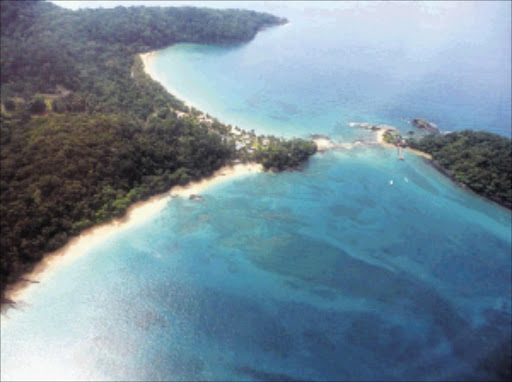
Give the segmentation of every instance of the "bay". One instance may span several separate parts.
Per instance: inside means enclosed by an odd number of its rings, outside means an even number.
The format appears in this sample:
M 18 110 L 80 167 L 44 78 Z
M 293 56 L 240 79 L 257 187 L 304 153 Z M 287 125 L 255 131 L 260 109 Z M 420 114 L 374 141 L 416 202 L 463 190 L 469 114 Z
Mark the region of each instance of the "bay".
M 52 273 L 26 295 L 23 304 L 2 317 L 1 380 L 280 380 L 403 380 L 490 379 L 495 354 L 510 343 L 511 303 L 511 212 L 459 188 L 428 165 L 422 158 L 406 152 L 405 161 L 398 161 L 394 150 L 373 146 L 338 150 L 316 155 L 298 172 L 252 174 L 205 190 L 202 203 L 179 198 L 171 199 L 164 210 L 152 219 L 116 235 Z M 252 42 L 234 47 L 181 44 L 157 52 L 153 68 L 160 83 L 222 121 L 264 134 L 307 137 L 310 133 L 324 133 L 349 142 L 370 134 L 346 125 L 350 121 L 388 123 L 409 131 L 408 119 L 421 115 L 449 131 L 475 127 L 510 136 L 510 44 L 506 45 L 507 17 L 502 17 L 510 3 L 472 3 L 417 7 L 403 4 L 350 6 L 336 3 L 278 3 L 247 5 L 288 17 L 291 24 L 261 32 Z

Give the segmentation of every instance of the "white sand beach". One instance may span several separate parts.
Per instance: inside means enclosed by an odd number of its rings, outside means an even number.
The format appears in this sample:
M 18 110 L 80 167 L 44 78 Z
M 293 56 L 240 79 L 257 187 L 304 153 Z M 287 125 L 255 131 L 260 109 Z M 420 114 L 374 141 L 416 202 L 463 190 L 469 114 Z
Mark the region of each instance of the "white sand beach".
M 131 206 L 123 218 L 114 220 L 106 224 L 85 230 L 80 236 L 73 238 L 63 247 L 51 253 L 46 254 L 30 273 L 25 275 L 23 279 L 10 287 L 6 293 L 6 299 L 16 302 L 23 301 L 24 295 L 37 286 L 37 282 L 44 282 L 44 278 L 58 267 L 86 253 L 92 248 L 117 233 L 137 225 L 154 216 L 163 209 L 168 202 L 172 200 L 171 196 L 188 197 L 199 194 L 211 186 L 243 175 L 262 172 L 263 168 L 260 164 L 250 163 L 223 167 L 207 178 L 184 186 L 177 186 L 165 193 L 157 195 L 145 201 L 138 202 Z M 327 138 L 318 138 L 314 140 L 320 152 L 340 147 L 350 149 L 355 145 L 351 143 L 336 143 Z M 159 81 L 152 67 L 156 52 L 149 52 L 140 55 L 144 65 L 145 72 L 156 81 Z M 397 130 L 392 126 L 381 126 L 380 130 L 376 131 L 378 143 L 383 146 L 396 147 L 384 141 L 384 133 L 389 130 Z M 183 101 L 187 106 L 192 107 L 192 103 L 183 98 L 172 89 L 165 88 L 171 93 Z M 407 149 L 416 154 L 431 159 L 430 155 L 413 149 Z
M 394 145 L 389 143 L 384 140 L 384 136 L 387 131 L 391 131 L 395 130 L 396 131 L 397 129 L 391 126 L 387 126 L 385 127 L 381 127 L 379 131 L 378 129 L 376 132 L 377 142 L 378 143 L 383 146 L 390 147 L 395 147 Z
M 174 89 L 171 89 L 159 80 L 153 65 L 155 57 L 157 53 L 153 51 L 145 53 L 139 54 L 144 66 L 145 73 L 149 75 L 152 79 L 158 82 L 165 87 L 167 91 L 180 100 L 183 101 L 186 106 L 191 108 L 193 107 L 199 110 L 197 106 L 192 104 L 190 101 L 185 98 Z
M 389 130 L 397 130 L 395 127 L 391 126 L 382 126 L 381 129 L 376 132 L 377 136 L 377 140 L 378 144 L 382 145 L 382 146 L 395 148 L 395 145 L 389 143 L 384 140 L 384 134 Z M 413 153 L 413 154 L 421 156 L 427 159 L 432 160 L 432 156 L 429 154 L 406 146 L 405 151 Z
M 138 202 L 132 205 L 122 219 L 115 219 L 109 223 L 87 229 L 78 236 L 72 239 L 63 247 L 53 252 L 46 254 L 30 273 L 25 275 L 23 279 L 10 287 L 6 292 L 6 298 L 16 303 L 24 300 L 25 293 L 29 293 L 32 288 L 36 288 L 39 283 L 43 283 L 45 278 L 59 267 L 86 253 L 92 248 L 113 235 L 141 223 L 157 214 L 172 200 L 171 196 L 189 197 L 190 195 L 203 193 L 208 187 L 245 175 L 259 173 L 263 171 L 262 165 L 255 163 L 248 163 L 222 167 L 209 177 L 199 181 L 183 186 L 172 187 L 168 192 L 154 196 L 145 201 Z
M 405 150 L 409 152 L 413 153 L 416 155 L 421 156 L 429 160 L 432 160 L 432 156 L 430 154 L 408 147 Z

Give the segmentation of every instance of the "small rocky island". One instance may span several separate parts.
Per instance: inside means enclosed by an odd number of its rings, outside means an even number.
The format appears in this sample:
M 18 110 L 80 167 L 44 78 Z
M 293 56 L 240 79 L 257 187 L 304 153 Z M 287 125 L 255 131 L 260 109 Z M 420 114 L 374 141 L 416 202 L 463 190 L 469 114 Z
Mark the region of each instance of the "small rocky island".
M 439 127 L 435 124 L 424 119 L 416 118 L 411 121 L 412 125 L 420 129 L 422 129 L 430 133 L 435 134 L 441 134 Z

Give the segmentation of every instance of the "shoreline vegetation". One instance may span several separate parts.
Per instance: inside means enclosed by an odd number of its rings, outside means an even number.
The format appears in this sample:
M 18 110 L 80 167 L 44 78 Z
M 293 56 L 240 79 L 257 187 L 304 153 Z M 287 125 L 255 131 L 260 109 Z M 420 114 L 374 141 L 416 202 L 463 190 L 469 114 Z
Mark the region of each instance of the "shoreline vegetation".
M 23 300 L 24 293 L 28 293 L 31 286 L 38 283 L 51 272 L 67 261 L 74 259 L 82 255 L 111 236 L 147 220 L 162 210 L 169 201 L 176 197 L 187 197 L 193 200 L 202 200 L 201 192 L 214 185 L 246 175 L 260 173 L 266 170 L 275 170 L 279 171 L 296 169 L 302 162 L 286 167 L 278 168 L 270 166 L 265 167 L 251 158 L 245 158 L 244 164 L 235 158 L 234 163 L 225 165 L 216 171 L 210 176 L 182 185 L 177 185 L 162 193 L 151 196 L 149 199 L 136 202 L 128 207 L 125 214 L 106 223 L 89 228 L 80 232 L 79 236 L 74 236 L 63 246 L 56 250 L 43 255 L 41 261 L 36 264 L 34 268 L 5 290 L 1 306 L 2 311 L 7 308 L 15 306 L 17 301 Z M 200 123 L 212 126 L 217 120 L 200 111 L 189 101 L 176 95 L 174 89 L 166 89 L 169 94 L 185 106 L 184 111 L 170 107 L 171 112 L 177 113 L 177 118 L 189 118 L 198 119 Z M 156 82 L 155 76 L 150 69 L 151 61 L 156 53 L 152 51 L 139 54 L 144 72 Z M 256 137 L 254 132 L 250 135 L 237 127 L 232 135 L 243 139 L 238 141 L 244 145 L 250 143 L 247 139 L 251 136 Z M 132 67 L 131 74 L 132 78 L 137 78 L 136 69 Z M 304 160 L 315 152 L 317 148 L 304 158 Z M 273 137 L 271 139 L 281 140 Z M 246 161 L 250 159 L 254 161 Z
M 441 130 L 435 124 L 423 119 L 417 119 L 410 120 L 412 126 L 425 133 L 422 137 L 414 141 L 411 137 L 415 131 L 409 131 L 410 137 L 404 140 L 399 129 L 393 126 L 382 124 L 362 123 L 350 122 L 349 126 L 362 128 L 372 130 L 376 135 L 377 144 L 384 147 L 393 148 L 398 148 L 424 158 L 432 167 L 442 174 L 450 179 L 457 185 L 465 189 L 472 190 L 467 184 L 461 181 L 450 171 L 433 158 L 432 154 L 414 147 L 424 147 L 418 143 L 431 136 L 442 136 Z M 351 149 L 359 145 L 364 145 L 362 141 L 348 142 L 335 142 L 328 136 L 321 134 L 310 134 L 310 140 L 316 144 L 317 152 L 324 152 L 335 149 Z M 157 76 L 151 69 L 151 61 L 155 58 L 156 51 L 140 54 L 144 67 L 145 73 L 150 76 L 153 80 L 157 81 Z M 167 91 L 184 102 L 189 107 L 193 109 L 194 105 L 180 95 L 173 89 L 167 87 Z M 487 197 L 488 200 L 495 202 L 504 207 L 511 209 L 511 204 L 498 198 Z M 482 195 L 474 190 L 477 195 Z
M 512 143 L 511 139 L 483 131 L 464 130 L 445 134 L 426 135 L 420 139 L 407 139 L 407 146 L 428 153 L 432 158 L 429 162 L 434 168 L 461 186 L 470 190 L 481 196 L 512 211 Z
M 464 130 L 455 132 L 443 132 L 434 124 L 423 119 L 413 119 L 410 123 L 424 134 L 414 138 L 415 131 L 408 131 L 409 138 L 404 138 L 396 127 L 387 125 L 367 123 L 349 123 L 350 126 L 370 130 L 376 134 L 377 143 L 381 146 L 395 148 L 413 153 L 422 157 L 436 170 L 453 181 L 457 185 L 512 211 L 512 185 L 510 177 L 512 173 L 512 141 L 508 138 L 483 131 Z
M 176 43 L 237 44 L 249 42 L 260 30 L 283 24 L 288 21 L 269 14 L 243 10 L 216 10 L 204 8 L 180 7 L 161 8 L 140 7 L 70 11 L 44 1 L 17 2 L 1 1 L 2 46 L 1 95 L 1 244 L 0 275 L 2 308 L 8 301 L 5 292 L 38 282 L 27 277 L 49 254 L 58 251 L 92 227 L 102 227 L 123 216 L 134 204 L 143 203 L 154 196 L 209 177 L 222 167 L 223 173 L 212 179 L 228 179 L 242 168 L 282 171 L 297 168 L 316 151 L 315 143 L 299 139 L 286 140 L 272 136 L 265 137 L 223 124 L 173 96 L 146 74 L 139 53 L 157 50 Z
M 124 216 L 101 225 L 92 227 L 83 231 L 77 236 L 68 241 L 64 246 L 50 253 L 45 254 L 42 260 L 35 266 L 33 270 L 7 289 L 2 306 L 2 310 L 15 305 L 17 301 L 23 301 L 23 297 L 43 279 L 63 265 L 83 255 L 113 235 L 136 226 L 153 217 L 163 210 L 167 204 L 177 197 L 186 198 L 192 200 L 199 200 L 200 194 L 212 186 L 244 176 L 264 172 L 261 164 L 253 163 L 224 166 L 209 177 L 181 186 L 176 186 L 164 193 L 153 196 L 147 200 L 137 202 L 131 205 Z
M 170 113 L 175 113 L 178 119 L 190 119 L 212 131 L 220 134 L 223 138 L 234 144 L 237 162 L 249 162 L 262 163 L 266 170 L 280 171 L 297 169 L 312 155 L 318 150 L 320 145 L 326 143 L 321 140 L 306 140 L 298 138 L 286 139 L 273 136 L 257 135 L 254 130 L 248 131 L 241 128 L 219 120 L 196 108 L 192 102 L 184 98 L 174 89 L 164 86 L 167 92 L 181 102 L 186 107 L 179 109 L 169 107 Z M 141 63 L 143 72 L 152 80 L 158 83 L 158 76 L 152 69 L 152 61 L 156 55 L 155 51 L 138 54 Z
M 160 83 L 157 78 L 157 74 L 154 71 L 152 65 L 158 51 L 150 51 L 145 53 L 141 53 L 138 55 L 142 61 L 143 67 L 144 72 L 155 81 Z M 175 89 L 169 89 L 168 87 L 164 86 L 168 92 L 183 102 L 184 105 L 188 108 L 197 108 L 192 102 L 186 99 L 183 95 L 178 93 Z
M 185 8 L 156 9 L 152 8 L 68 11 L 49 3 L 37 2 L 2 2 L 2 63 L 1 206 L 2 210 L 1 307 L 14 304 L 24 291 L 65 258 L 85 252 L 90 244 L 155 213 L 162 208 L 169 193 L 182 196 L 188 192 L 191 199 L 201 200 L 197 193 L 208 185 L 248 173 L 294 170 L 316 152 L 339 148 L 352 148 L 364 142 L 338 143 L 323 135 L 312 135 L 310 140 L 261 136 L 221 122 L 197 109 L 189 101 L 178 98 L 152 78 L 150 67 L 155 50 L 180 42 L 233 44 L 250 41 L 257 32 L 271 26 L 282 25 L 287 21 L 271 15 L 245 11 L 226 11 Z M 402 147 L 431 161 L 437 160 L 438 152 L 411 140 L 404 141 L 393 126 L 353 123 L 354 126 L 376 131 L 378 145 L 395 147 L 399 140 Z M 120 24 L 134 27 L 133 41 L 115 31 Z M 53 38 L 41 40 L 39 31 L 52 30 Z M 164 36 L 159 26 L 173 26 Z M 203 27 L 212 16 L 216 21 Z M 432 126 L 419 119 L 421 126 Z M 435 136 L 442 139 L 452 134 Z M 116 20 L 111 26 L 106 20 Z

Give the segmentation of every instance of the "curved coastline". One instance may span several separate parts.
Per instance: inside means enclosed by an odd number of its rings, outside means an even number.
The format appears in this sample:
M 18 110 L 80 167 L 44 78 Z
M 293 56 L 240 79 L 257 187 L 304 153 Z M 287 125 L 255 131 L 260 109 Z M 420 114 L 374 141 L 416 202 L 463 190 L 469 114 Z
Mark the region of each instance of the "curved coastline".
M 138 54 L 143 64 L 144 71 L 152 80 L 157 82 L 164 87 L 166 91 L 184 103 L 185 106 L 191 109 L 193 108 L 200 111 L 204 114 L 208 113 L 204 111 L 198 106 L 185 97 L 175 89 L 170 87 L 158 78 L 158 74 L 154 69 L 153 63 L 155 59 L 156 54 L 158 54 L 158 50 Z M 227 125 L 231 125 L 231 123 L 221 119 L 215 117 L 213 118 L 222 124 Z
M 438 162 L 434 160 L 431 154 L 424 152 L 420 150 L 409 147 L 405 147 L 403 150 L 414 154 L 420 156 L 424 158 L 425 162 L 441 174 L 450 180 L 455 186 L 459 187 L 472 194 L 476 197 L 481 198 L 498 206 L 501 208 L 503 208 L 509 212 L 512 211 L 511 207 L 502 201 L 481 195 L 477 193 L 463 183 L 457 180 L 450 171 L 443 167 Z M 377 143 L 383 147 L 396 148 L 396 146 L 392 144 L 385 141 L 384 138 L 385 133 L 389 130 L 395 129 L 391 127 L 390 128 L 386 128 L 376 131 Z
M 40 262 L 35 266 L 33 270 L 8 288 L 5 295 L 5 301 L 2 301 L 1 309 L 2 313 L 7 306 L 15 306 L 16 302 L 22 300 L 24 296 L 42 280 L 59 266 L 86 253 L 92 248 L 117 233 L 137 225 L 153 217 L 164 208 L 167 203 L 171 200 L 171 196 L 187 197 L 201 192 L 213 185 L 245 175 L 263 172 L 263 165 L 256 163 L 248 163 L 226 166 L 222 167 L 209 177 L 188 184 L 184 186 L 175 186 L 166 192 L 152 197 L 145 201 L 140 201 L 131 205 L 123 217 L 104 224 L 87 229 L 78 236 L 71 239 L 66 245 L 55 251 L 45 254 Z M 159 81 L 152 66 L 157 51 L 138 54 L 143 63 L 145 73 L 154 80 L 162 84 L 167 91 L 182 101 L 186 106 L 197 108 L 188 100 Z M 339 147 L 352 148 L 353 144 L 345 143 L 335 143 L 325 138 L 312 139 L 318 145 L 318 152 L 323 152 Z M 438 168 L 431 155 L 422 151 L 407 147 L 405 150 L 428 160 L 432 166 L 459 185 L 466 189 L 464 185 L 456 181 L 448 174 Z M 384 139 L 385 132 L 396 128 L 389 126 L 375 132 L 377 144 L 383 147 L 396 148 L 393 144 L 388 143 Z M 495 201 L 485 198 L 488 200 L 500 204 Z
M 116 233 L 134 226 L 154 216 L 166 206 L 172 196 L 181 196 L 187 197 L 198 194 L 214 184 L 227 181 L 248 174 L 262 173 L 264 169 L 261 164 L 254 162 L 223 166 L 209 177 L 188 184 L 184 186 L 175 186 L 164 193 L 152 196 L 147 200 L 137 202 L 130 206 L 123 217 L 98 226 L 94 226 L 85 230 L 78 236 L 71 239 L 62 247 L 50 253 L 46 253 L 30 272 L 26 274 L 18 281 L 8 287 L 1 302 L 0 309 L 2 313 L 9 307 L 14 307 L 19 301 L 23 301 L 24 296 L 42 280 L 59 266 L 68 261 L 87 253 L 90 249 L 99 244 Z M 145 73 L 155 81 L 160 82 L 152 69 L 152 62 L 155 58 L 156 50 L 138 54 L 142 61 Z M 167 91 L 182 101 L 188 107 L 198 109 L 188 100 L 162 84 Z
M 137 202 L 130 206 L 124 216 L 104 224 L 86 229 L 77 236 L 72 238 L 62 247 L 52 252 L 46 253 L 30 272 L 26 274 L 18 281 L 8 287 L 3 301 L 1 301 L 0 309 L 2 313 L 9 307 L 14 307 L 19 301 L 23 301 L 24 296 L 53 271 L 65 263 L 86 253 L 92 248 L 117 233 L 132 227 L 151 218 L 161 211 L 170 200 L 171 196 L 187 197 L 202 192 L 209 187 L 219 183 L 228 181 L 244 175 L 263 172 L 263 166 L 258 163 L 251 162 L 243 164 L 226 165 L 214 172 L 211 176 L 188 184 L 184 186 L 175 186 L 166 192 L 151 197 L 147 200 Z M 160 83 L 151 67 L 156 51 L 139 54 L 144 66 L 144 71 L 154 80 Z M 187 106 L 197 108 L 188 100 L 179 95 L 172 89 L 165 87 L 167 91 L 182 101 Z
M 151 52 L 142 53 L 138 55 L 142 61 L 145 73 L 149 76 L 155 81 L 159 83 L 170 93 L 183 102 L 186 106 L 191 108 L 193 107 L 197 109 L 195 105 L 173 89 L 169 89 L 166 85 L 159 80 L 157 75 L 153 68 L 153 62 L 158 51 L 149 51 Z
M 453 174 L 447 169 L 442 166 L 433 158 L 431 154 L 425 152 L 408 146 L 404 147 L 401 149 L 421 157 L 425 160 L 426 163 L 448 179 L 456 186 L 463 189 L 476 197 L 481 198 L 502 208 L 510 212 L 512 211 L 510 204 L 499 199 L 479 194 L 463 183 L 457 180 Z M 392 126 L 380 126 L 379 130 L 374 131 L 376 138 L 377 144 L 383 147 L 392 148 L 397 148 L 394 144 L 387 142 L 384 138 L 386 132 L 398 130 Z
M 377 136 L 377 143 L 382 146 L 395 148 L 396 146 L 385 141 L 384 138 L 384 134 L 389 130 L 393 130 L 389 128 L 388 129 L 382 128 L 384 129 L 379 130 L 376 132 Z M 408 147 L 406 147 L 405 150 L 419 156 L 421 156 L 428 160 L 432 161 L 432 156 L 429 154 L 422 151 L 418 150 Z
M 11 285 L 7 290 L 1 308 L 3 313 L 6 308 L 14 306 L 20 301 L 47 276 L 61 266 L 72 260 L 85 254 L 95 246 L 101 243 L 110 237 L 122 231 L 133 227 L 155 216 L 172 200 L 171 196 L 188 198 L 192 195 L 197 195 L 210 187 L 246 175 L 264 172 L 262 165 L 257 163 L 248 163 L 225 166 L 214 172 L 211 176 L 198 181 L 194 181 L 184 186 L 175 186 L 165 193 L 156 195 L 145 201 L 140 201 L 131 205 L 123 217 L 104 224 L 87 229 L 78 236 L 71 239 L 66 245 L 55 251 L 45 254 L 42 259 L 31 272 L 27 274 L 19 281 Z
M 438 163 L 430 154 L 408 146 L 402 149 L 424 158 L 426 162 L 433 168 L 451 181 L 455 185 L 474 195 L 476 197 L 481 198 L 498 206 L 510 212 L 512 211 L 511 205 L 503 200 L 479 194 L 462 182 L 456 179 L 452 172 Z M 377 131 L 376 130 L 377 142 L 380 146 L 394 148 L 397 146 L 385 141 L 384 138 L 385 133 L 389 130 L 396 130 L 391 126 Z

